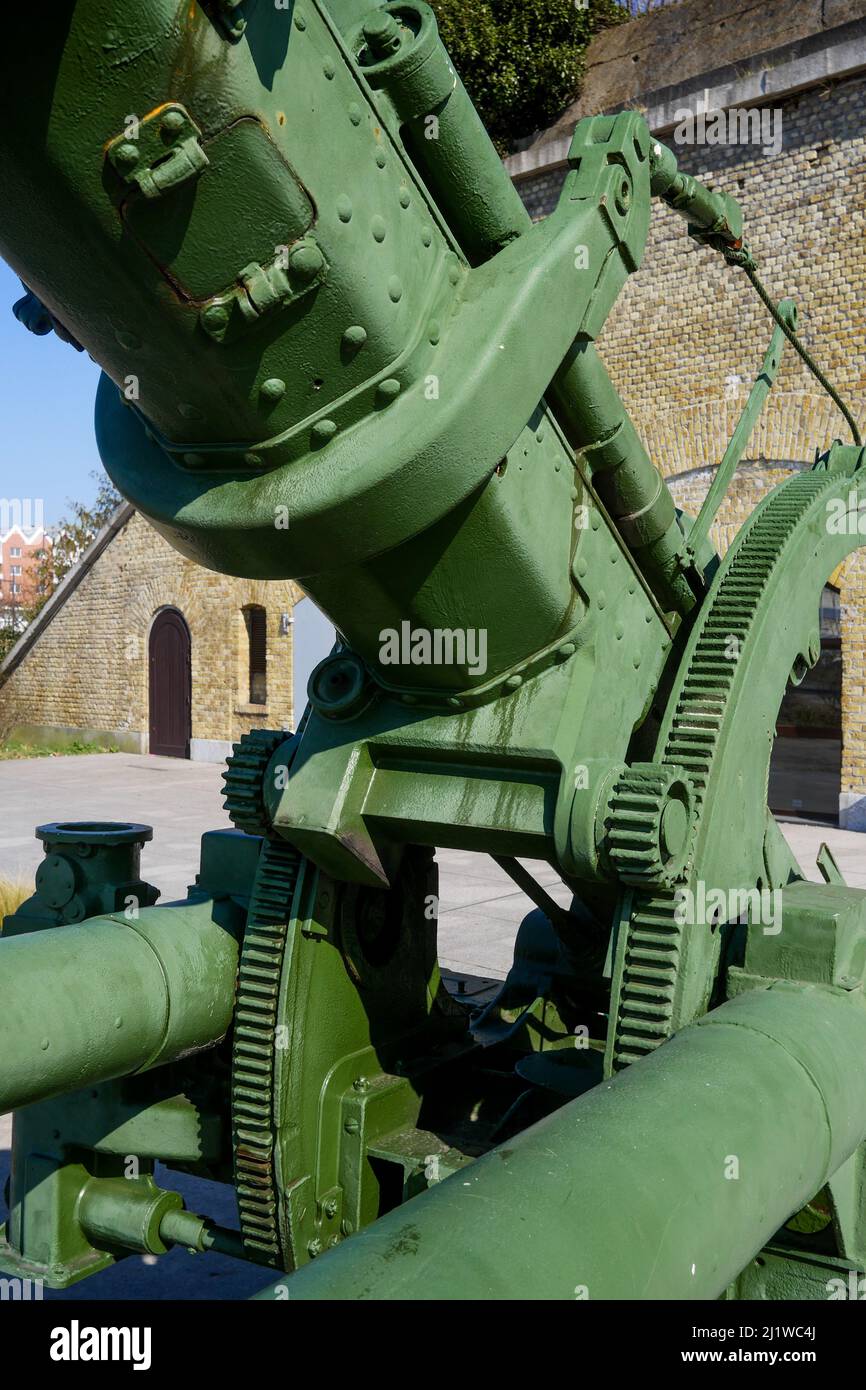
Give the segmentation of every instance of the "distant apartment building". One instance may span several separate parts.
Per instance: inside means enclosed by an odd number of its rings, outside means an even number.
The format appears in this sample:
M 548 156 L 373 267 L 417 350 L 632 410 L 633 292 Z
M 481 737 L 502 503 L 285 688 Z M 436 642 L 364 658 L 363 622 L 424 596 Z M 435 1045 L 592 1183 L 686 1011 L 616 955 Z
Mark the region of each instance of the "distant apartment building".
M 0 624 L 24 627 L 24 613 L 36 600 L 39 594 L 38 555 L 51 546 L 51 538 L 41 526 L 28 530 L 17 524 L 0 533 Z

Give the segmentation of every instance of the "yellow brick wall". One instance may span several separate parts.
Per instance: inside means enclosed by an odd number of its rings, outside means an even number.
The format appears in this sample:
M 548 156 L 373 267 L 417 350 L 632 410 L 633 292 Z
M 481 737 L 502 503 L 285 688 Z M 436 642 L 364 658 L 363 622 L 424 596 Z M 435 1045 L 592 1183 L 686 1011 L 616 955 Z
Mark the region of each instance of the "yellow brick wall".
M 746 232 L 762 279 L 774 299 L 793 296 L 799 308 L 801 337 L 861 423 L 866 421 L 866 83 L 861 77 L 781 101 L 782 151 L 768 158 L 755 145 L 674 146 L 681 169 L 736 196 L 744 210 Z M 696 511 L 745 401 L 771 335 L 772 322 L 741 271 L 728 267 L 720 256 L 691 242 L 682 219 L 656 202 L 643 263 L 624 288 L 599 339 L 600 352 L 646 446 L 683 507 Z M 806 465 L 836 437 L 851 441 L 845 421 L 793 351 L 787 347 L 775 385 L 744 456 L 749 460 L 723 510 L 717 541 L 724 546 L 756 501 L 792 467 Z M 860 552 L 847 561 L 840 576 L 843 658 L 842 802 L 866 796 L 865 563 Z M 556 203 L 563 172 L 547 170 L 520 180 L 517 186 L 534 217 L 544 216 Z
M 135 512 L 75 589 L 20 664 L 0 687 L 0 729 L 78 729 L 118 735 L 125 746 L 135 747 L 135 738 L 148 731 L 148 636 L 155 613 L 166 605 L 182 612 L 191 633 L 192 740 L 233 741 L 249 728 L 292 726 L 292 636 L 279 634 L 281 613 L 291 614 L 300 592 L 293 583 L 243 580 L 208 572 L 181 556 Z M 261 604 L 267 611 L 267 707 L 253 710 L 247 706 L 247 637 L 241 609 L 248 604 Z

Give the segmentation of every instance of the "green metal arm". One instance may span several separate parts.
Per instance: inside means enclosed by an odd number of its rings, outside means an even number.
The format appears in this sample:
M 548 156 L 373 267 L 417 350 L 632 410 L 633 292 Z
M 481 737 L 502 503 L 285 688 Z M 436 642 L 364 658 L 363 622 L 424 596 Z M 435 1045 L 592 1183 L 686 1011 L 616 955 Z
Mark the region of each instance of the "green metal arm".
M 773 333 L 760 370 L 693 526 L 689 535 L 689 545 L 693 555 L 697 556 L 707 536 L 765 402 L 775 380 L 785 343 L 785 334 L 778 324 Z M 797 323 L 797 310 L 794 301 L 787 299 L 779 302 L 778 310 L 794 330 Z

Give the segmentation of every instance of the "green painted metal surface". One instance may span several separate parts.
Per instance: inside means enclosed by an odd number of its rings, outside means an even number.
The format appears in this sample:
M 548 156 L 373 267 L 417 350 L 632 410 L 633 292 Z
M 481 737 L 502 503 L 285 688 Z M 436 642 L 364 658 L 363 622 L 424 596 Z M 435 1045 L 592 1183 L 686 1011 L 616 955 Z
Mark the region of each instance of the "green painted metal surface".
M 857 520 L 866 489 L 861 446 L 816 439 L 816 462 L 764 498 L 721 561 L 708 528 L 775 376 L 784 336 L 803 357 L 793 303 L 766 300 L 736 201 L 683 174 L 637 112 L 587 118 L 575 128 L 559 203 L 545 223 L 532 225 L 439 40 L 432 11 L 419 0 L 295 0 L 291 5 L 77 0 L 40 15 L 40 63 L 29 63 L 31 16 L 7 15 L 0 67 L 0 248 L 28 287 L 14 310 L 26 329 L 57 334 L 101 363 L 95 436 L 116 485 L 180 552 L 220 573 L 298 580 L 335 623 L 339 643 L 313 674 L 298 730 L 255 730 L 234 748 L 224 787 L 235 831 L 207 833 L 189 898 L 160 908 L 138 865 L 147 826 L 71 823 L 41 827 L 46 854 L 33 896 L 8 922 L 0 948 L 0 1102 L 17 1110 L 2 1266 L 63 1288 L 132 1251 L 159 1253 L 173 1242 L 228 1251 L 296 1275 L 289 1297 L 575 1297 L 811 1296 L 822 1277 L 866 1259 L 863 897 L 823 860 L 824 886 L 807 886 L 765 804 L 775 720 L 785 689 L 819 659 L 818 606 L 825 579 L 861 540 Z M 777 322 L 756 382 L 697 522 L 679 512 L 605 368 L 595 341 L 646 244 L 654 197 L 680 212 L 700 250 L 746 270 Z M 493 855 L 533 903 L 502 987 L 438 970 L 436 849 Z M 154 1180 L 156 1161 L 235 1186 L 239 1231 L 219 1231 Z M 525 864 L 552 864 L 573 896 L 570 910 L 553 907 Z

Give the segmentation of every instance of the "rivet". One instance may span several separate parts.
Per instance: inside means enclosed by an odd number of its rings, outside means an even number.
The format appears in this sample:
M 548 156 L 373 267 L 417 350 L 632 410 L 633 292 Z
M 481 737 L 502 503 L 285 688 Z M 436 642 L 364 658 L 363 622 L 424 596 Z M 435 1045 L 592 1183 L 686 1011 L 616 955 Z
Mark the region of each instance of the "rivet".
M 581 577 L 585 576 L 588 567 L 587 562 L 582 556 L 576 560 L 574 568 L 576 573 Z
M 428 226 L 424 226 L 421 231 L 421 238 L 422 242 L 425 247 L 430 247 L 432 243 L 432 231 Z
M 357 104 L 353 103 L 348 106 L 348 112 L 349 118 L 352 124 L 357 127 L 360 123 L 362 118 L 362 112 L 360 107 Z
M 460 698 L 455 696 L 452 696 L 447 698 L 446 704 L 451 708 L 462 708 L 462 702 Z
M 621 640 L 624 634 L 624 628 L 622 623 L 617 623 L 615 629 L 615 635 L 617 640 Z
M 134 334 L 123 329 L 115 329 L 115 336 L 116 340 L 126 351 L 136 351 L 140 349 L 142 345 L 141 339 Z
M 123 143 L 114 151 L 113 162 L 125 168 L 130 168 L 138 162 L 139 158 L 139 150 L 137 146 L 131 143 Z
M 375 162 L 380 169 L 385 169 L 387 162 L 387 158 L 385 153 L 381 148 L 377 148 L 375 154 Z
M 598 531 L 600 524 L 600 519 L 598 513 L 593 513 L 591 517 L 590 523 L 592 531 Z
M 316 422 L 312 428 L 312 434 L 315 440 L 321 442 L 326 442 L 332 438 L 337 433 L 337 427 L 334 421 L 328 419 L 324 419 Z
M 117 1030 L 121 1029 L 123 1025 L 123 1019 L 120 1015 L 114 1019 L 114 1028 Z
M 396 304 L 401 299 L 403 292 L 402 284 L 398 277 L 392 276 L 388 282 L 388 293 L 391 300 Z
M 211 304 L 203 310 L 201 316 L 201 322 L 208 332 L 217 333 L 223 330 L 228 324 L 230 315 L 227 306 L 220 304 Z
M 407 189 L 401 188 L 399 196 L 399 200 L 400 204 L 403 209 L 408 209 L 411 203 L 411 198 Z
M 600 610 L 606 606 L 606 594 L 604 590 L 599 590 L 597 596 L 597 604 Z
M 295 14 L 294 21 L 296 28 L 302 31 L 306 29 L 306 20 L 302 14 Z
M 517 673 L 507 678 L 504 684 L 504 690 L 511 691 L 517 689 L 523 684 L 523 677 Z
M 260 455 L 254 452 L 246 452 L 244 455 L 244 463 L 249 466 L 254 467 L 261 466 L 262 460 Z
M 557 651 L 556 655 L 559 660 L 563 661 L 569 659 L 574 653 L 576 649 L 576 645 L 570 642 L 562 645 Z
M 639 654 L 634 656 L 633 661 L 633 665 L 635 669 L 639 668 L 641 664 L 641 657 Z
M 452 285 L 456 285 L 459 281 L 460 275 L 459 265 L 456 263 L 452 263 L 449 267 L 448 274 L 449 280 Z
M 177 110 L 170 110 L 163 118 L 161 122 L 161 131 L 170 138 L 174 137 L 185 127 L 185 121 L 181 112 Z
M 367 341 L 367 331 L 362 325 L 352 325 L 345 330 L 342 336 L 342 342 L 348 348 L 354 350 L 359 350 Z
M 337 198 L 336 207 L 339 219 L 344 223 L 348 223 L 351 219 L 353 211 L 351 200 L 345 194 Z
M 357 1119 L 351 1118 L 345 1121 L 344 1129 L 347 1134 L 357 1134 L 360 1130 L 360 1123 Z
M 379 216 L 374 216 L 371 222 L 371 229 L 374 240 L 380 243 L 384 241 L 387 229 L 384 220 Z
M 317 246 L 309 242 L 299 246 L 291 253 L 289 264 L 291 272 L 303 279 L 312 279 L 321 269 L 323 265 L 323 257 Z
M 385 380 L 380 383 L 377 389 L 377 396 L 387 402 L 395 399 L 400 392 L 401 388 L 401 383 L 396 378 L 391 378 Z
M 41 1046 L 41 1050 L 45 1051 L 49 1049 L 50 1045 L 50 1041 L 47 1037 L 42 1039 L 40 1046 Z
M 335 66 L 333 62 L 330 58 L 326 58 L 323 62 L 323 72 L 327 80 L 332 80 L 335 74 Z
M 260 390 L 260 397 L 267 403 L 275 403 L 281 399 L 285 393 L 286 389 L 286 382 L 279 378 L 269 378 L 262 383 Z
M 432 320 L 428 326 L 428 337 L 431 344 L 436 345 L 440 342 L 441 330 L 438 321 Z

